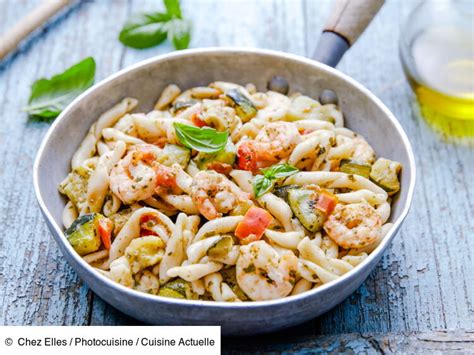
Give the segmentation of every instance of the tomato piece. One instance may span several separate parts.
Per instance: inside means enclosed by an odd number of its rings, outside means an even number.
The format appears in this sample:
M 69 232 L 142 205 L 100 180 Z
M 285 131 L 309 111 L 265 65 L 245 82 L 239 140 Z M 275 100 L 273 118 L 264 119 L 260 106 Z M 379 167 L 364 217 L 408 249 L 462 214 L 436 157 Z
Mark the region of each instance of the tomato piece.
M 327 192 L 322 192 L 319 197 L 318 201 L 315 208 L 323 212 L 327 215 L 329 215 L 332 213 L 338 202 L 337 197 Z
M 240 239 L 244 239 L 250 236 L 254 236 L 253 240 L 259 240 L 263 235 L 265 230 L 270 224 L 273 220 L 272 215 L 267 211 L 263 209 L 258 207 L 252 206 L 246 213 L 243 220 L 238 224 L 234 234 Z
M 113 227 L 113 223 L 110 219 L 106 218 L 100 218 L 98 222 L 98 231 L 102 241 L 104 245 L 107 250 L 110 250 L 111 246 L 111 240 Z
M 160 164 L 159 164 L 156 169 L 156 182 L 158 186 L 171 188 L 177 186 L 176 182 L 176 178 L 172 171 L 172 169 L 164 165 Z
M 245 170 L 251 171 L 255 171 L 257 167 L 257 151 L 254 145 L 249 141 L 241 143 L 237 150 L 237 164 L 240 169 Z
M 152 229 L 158 222 L 157 218 L 155 216 L 148 214 L 149 215 L 144 215 L 140 217 L 140 237 L 152 235 L 157 235 Z
M 148 214 L 146 215 L 142 215 L 140 218 L 140 224 L 143 224 L 149 221 L 154 221 L 156 220 L 155 216 L 151 215 L 152 214 Z
M 149 236 L 157 236 L 157 234 L 153 231 L 148 229 L 142 228 L 140 230 L 140 237 Z
M 207 126 L 206 122 L 200 119 L 198 114 L 196 114 L 191 117 L 191 122 L 196 126 L 201 128 L 202 127 Z

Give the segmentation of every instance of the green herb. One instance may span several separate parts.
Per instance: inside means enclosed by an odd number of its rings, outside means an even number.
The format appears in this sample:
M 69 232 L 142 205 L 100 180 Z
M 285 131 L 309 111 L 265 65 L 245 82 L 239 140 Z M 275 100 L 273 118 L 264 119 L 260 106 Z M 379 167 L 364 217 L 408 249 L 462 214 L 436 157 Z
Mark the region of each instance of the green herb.
M 261 170 L 264 176 L 270 179 L 277 179 L 290 176 L 298 172 L 299 171 L 297 168 L 287 164 L 277 164 L 265 169 Z
M 168 14 L 177 18 L 182 18 L 182 15 L 180 7 L 179 0 L 164 0 L 164 4 L 166 8 Z
M 290 176 L 298 172 L 299 170 L 291 165 L 285 164 L 277 164 L 268 168 L 260 170 L 264 175 L 257 175 L 254 180 L 253 184 L 253 188 L 254 194 L 256 198 L 260 197 L 272 189 L 276 180 L 282 178 Z
M 167 37 L 176 49 L 183 49 L 188 48 L 191 36 L 191 26 L 190 22 L 182 18 L 179 0 L 164 0 L 164 4 L 166 9 L 166 13 L 159 12 L 143 13 L 135 15 L 125 24 L 120 33 L 119 40 L 125 45 L 133 48 L 142 49 L 152 47 L 162 43 Z
M 253 189 L 255 197 L 257 198 L 261 196 L 270 190 L 273 186 L 273 180 L 269 179 L 262 175 L 257 175 L 254 180 L 253 185 Z
M 152 47 L 161 43 L 167 39 L 167 22 L 171 20 L 171 16 L 165 13 L 157 13 L 147 13 L 135 14 L 124 26 L 119 35 L 119 40 L 126 46 L 138 49 L 142 49 Z
M 168 23 L 168 38 L 172 43 L 175 49 L 179 50 L 188 48 L 191 37 L 190 34 L 191 30 L 191 26 L 190 22 L 182 19 L 174 19 Z
M 212 128 L 206 127 L 199 128 L 194 126 L 175 122 L 174 127 L 178 138 L 182 145 L 188 148 L 197 150 L 198 151 L 206 153 L 211 153 L 220 151 L 226 146 L 228 138 L 228 132 L 220 132 Z
M 95 60 L 91 57 L 89 57 L 72 66 L 62 73 L 54 76 L 50 79 L 40 79 L 33 83 L 29 100 L 29 105 L 23 109 L 31 115 L 49 119 L 57 117 L 70 102 L 94 83 L 95 71 Z

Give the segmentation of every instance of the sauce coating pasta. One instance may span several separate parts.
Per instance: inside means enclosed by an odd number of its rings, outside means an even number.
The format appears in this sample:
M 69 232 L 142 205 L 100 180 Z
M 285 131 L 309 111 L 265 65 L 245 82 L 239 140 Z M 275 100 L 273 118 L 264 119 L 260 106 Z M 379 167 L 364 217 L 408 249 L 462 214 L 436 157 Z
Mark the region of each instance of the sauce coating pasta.
M 243 86 L 226 82 L 215 82 L 205 87 L 197 87 L 182 91 L 176 84 L 166 87 L 150 113 L 132 113 L 138 102 L 132 98 L 126 98 L 106 112 L 93 124 L 72 160 L 72 170 L 58 188 L 68 199 L 62 216 L 66 237 L 75 250 L 92 266 L 115 282 L 139 291 L 166 297 L 231 302 L 270 300 L 300 294 L 334 280 L 356 267 L 376 248 L 391 227 L 389 222 L 391 197 L 399 191 L 401 164 L 378 157 L 364 137 L 344 127 L 344 117 L 336 103 L 322 104 L 316 100 L 298 93 L 288 96 L 273 91 L 257 92 L 253 83 Z

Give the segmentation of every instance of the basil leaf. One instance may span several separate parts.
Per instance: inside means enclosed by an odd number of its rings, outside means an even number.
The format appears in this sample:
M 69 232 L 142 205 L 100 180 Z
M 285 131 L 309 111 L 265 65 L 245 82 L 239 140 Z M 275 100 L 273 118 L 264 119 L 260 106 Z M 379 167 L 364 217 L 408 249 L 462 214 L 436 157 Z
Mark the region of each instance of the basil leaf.
M 94 83 L 95 71 L 96 66 L 93 58 L 89 57 L 72 66 L 60 74 L 55 75 L 50 79 L 40 79 L 33 83 L 29 100 L 29 105 L 23 109 L 31 115 L 46 118 L 56 118 L 70 102 Z
M 254 195 L 256 198 L 260 197 L 273 188 L 274 181 L 262 175 L 257 175 L 254 180 L 253 185 L 253 189 Z
M 300 170 L 288 164 L 277 164 L 265 169 L 262 169 L 262 173 L 263 173 L 265 177 L 272 179 L 277 179 L 287 177 L 292 175 L 298 172 Z
M 212 128 L 206 127 L 201 128 L 181 123 L 174 122 L 174 127 L 179 140 L 185 147 L 206 153 L 210 153 L 217 152 L 223 149 L 227 143 L 228 137 L 228 132 L 220 132 Z
M 180 8 L 180 4 L 179 0 L 164 0 L 164 4 L 167 10 L 167 13 L 170 15 L 181 19 L 182 17 L 181 9 Z
M 142 49 L 152 47 L 161 43 L 167 38 L 167 22 L 173 19 L 169 13 L 143 13 L 134 15 L 125 25 L 119 35 L 119 39 L 124 45 L 138 49 Z
M 253 186 L 254 194 L 257 198 L 261 196 L 272 189 L 274 185 L 275 180 L 293 175 L 300 170 L 288 164 L 277 164 L 265 169 L 261 169 L 262 175 L 257 175 L 254 180 Z
M 175 49 L 179 50 L 188 48 L 191 38 L 190 31 L 191 33 L 191 25 L 189 21 L 181 19 L 173 19 L 168 24 L 168 38 L 172 43 Z

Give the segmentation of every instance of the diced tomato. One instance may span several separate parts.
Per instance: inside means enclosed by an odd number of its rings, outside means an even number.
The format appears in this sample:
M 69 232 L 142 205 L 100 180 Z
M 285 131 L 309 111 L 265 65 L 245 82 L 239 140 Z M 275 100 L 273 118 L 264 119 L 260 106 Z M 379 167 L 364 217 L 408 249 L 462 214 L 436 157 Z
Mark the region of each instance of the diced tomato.
M 207 165 L 207 169 L 216 171 L 217 172 L 222 174 L 227 175 L 232 171 L 232 166 L 228 164 L 217 162 L 212 162 Z
M 156 169 L 156 182 L 158 186 L 165 187 L 175 187 L 177 186 L 176 182 L 176 178 L 172 171 L 172 169 L 164 165 L 160 164 L 159 164 Z
M 316 207 L 319 210 L 323 212 L 327 215 L 330 215 L 333 211 L 337 204 L 337 197 L 327 192 L 322 192 L 319 197 Z
M 253 206 L 246 212 L 243 220 L 238 224 L 234 234 L 239 238 L 244 239 L 250 236 L 256 236 L 251 239 L 259 240 L 263 235 L 265 230 L 270 224 L 273 220 L 272 215 L 264 209 Z
M 140 217 L 140 224 L 146 223 L 146 222 L 150 221 L 154 221 L 156 220 L 155 216 L 154 216 L 150 214 L 145 214 Z
M 142 228 L 140 230 L 140 237 L 149 236 L 156 236 L 157 234 L 153 231 L 148 229 Z
M 111 245 L 111 241 L 113 226 L 113 222 L 108 218 L 100 218 L 98 222 L 98 228 L 99 234 L 104 245 L 107 250 L 110 250 Z
M 255 171 L 257 167 L 257 151 L 255 147 L 251 141 L 246 141 L 239 145 L 237 152 L 237 164 L 240 169 L 245 170 L 251 171 Z
M 150 214 L 146 214 L 148 215 L 142 215 L 140 218 L 140 237 L 152 235 L 157 235 L 152 229 L 158 222 L 156 217 Z
M 196 114 L 191 117 L 191 119 L 192 123 L 196 126 L 201 128 L 207 125 L 206 122 L 200 119 L 198 114 Z

